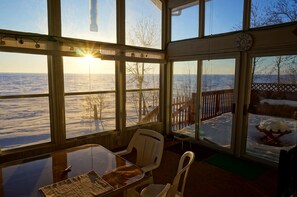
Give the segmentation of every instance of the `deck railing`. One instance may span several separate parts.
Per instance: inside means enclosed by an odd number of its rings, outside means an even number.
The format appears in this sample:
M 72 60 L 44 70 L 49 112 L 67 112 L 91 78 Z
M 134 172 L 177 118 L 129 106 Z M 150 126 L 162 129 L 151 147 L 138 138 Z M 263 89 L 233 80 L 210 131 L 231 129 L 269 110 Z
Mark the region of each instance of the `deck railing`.
M 250 105 L 252 106 L 258 104 L 261 100 L 262 99 L 278 99 L 293 100 L 297 100 L 297 84 L 286 84 L 268 83 L 252 83 L 251 90 Z
M 231 112 L 232 110 L 232 105 L 234 101 L 233 98 L 233 89 L 226 90 L 221 90 L 202 92 L 202 108 L 201 121 L 206 120 L 220 115 L 224 113 Z M 194 124 L 195 120 L 195 99 L 196 95 L 194 92 L 191 97 L 180 96 L 173 98 L 172 103 L 172 116 L 171 114 L 172 122 L 172 129 L 177 130 L 192 124 Z M 156 108 L 145 116 L 140 122 L 143 123 L 150 122 L 153 120 L 157 120 L 159 109 L 157 106 Z
M 172 116 L 171 114 L 172 122 L 172 126 L 173 130 L 181 129 L 182 128 L 194 123 L 194 102 L 195 94 L 192 94 L 192 97 L 188 97 L 182 96 L 174 98 L 173 97 L 172 104 Z
M 222 90 L 212 91 L 202 92 L 202 112 L 201 121 L 206 120 L 220 115 L 224 113 L 231 112 L 232 110 L 232 103 L 234 102 L 233 95 L 233 89 L 229 89 L 227 90 Z
M 225 113 L 232 112 L 232 105 L 234 102 L 234 98 L 233 89 L 229 89 L 225 90 L 219 90 L 202 92 L 202 107 L 201 120 L 207 120 Z M 195 98 L 197 94 L 193 93 L 191 98 L 182 96 L 183 97 L 179 97 L 173 98 L 172 103 L 172 129 L 177 130 L 189 125 L 194 124 L 195 120 Z

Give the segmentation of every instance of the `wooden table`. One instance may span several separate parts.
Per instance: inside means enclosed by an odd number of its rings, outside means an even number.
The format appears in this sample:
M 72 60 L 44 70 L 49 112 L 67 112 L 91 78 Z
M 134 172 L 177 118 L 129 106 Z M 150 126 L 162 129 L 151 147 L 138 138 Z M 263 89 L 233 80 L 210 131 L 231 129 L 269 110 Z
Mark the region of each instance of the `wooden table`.
M 259 131 L 264 133 L 265 134 L 261 139 L 265 144 L 273 146 L 281 146 L 281 144 L 280 137 L 287 134 L 291 133 L 293 131 L 287 130 L 289 131 L 277 131 L 277 132 L 269 130 L 259 128 L 259 126 L 256 126 L 256 127 Z
M 99 145 L 91 144 L 54 152 L 50 154 L 19 161 L 17 161 L 6 163 L 0 165 L 0 196 L 14 197 L 15 196 L 40 196 L 38 189 L 41 187 L 89 172 L 93 170 L 114 188 L 110 191 L 99 196 L 109 196 L 118 192 L 121 192 L 136 184 L 143 179 L 144 175 L 143 171 L 138 167 L 124 159 L 118 156 L 114 155 L 114 153 Z M 71 170 L 67 172 L 64 170 L 71 165 Z

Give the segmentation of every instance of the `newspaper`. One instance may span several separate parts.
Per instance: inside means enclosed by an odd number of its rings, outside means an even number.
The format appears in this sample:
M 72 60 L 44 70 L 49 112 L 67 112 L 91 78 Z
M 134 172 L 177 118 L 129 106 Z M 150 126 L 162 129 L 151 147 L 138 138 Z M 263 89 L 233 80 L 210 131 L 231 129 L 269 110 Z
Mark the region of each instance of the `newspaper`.
M 97 175 L 95 171 L 90 171 L 90 172 L 71 178 L 62 181 L 49 185 L 42 187 L 39 190 L 42 196 L 51 197 L 59 196 L 60 197 L 82 197 L 80 196 L 86 197 L 90 197 L 99 196 L 99 195 L 109 191 L 113 190 L 113 187 L 110 185 L 104 180 L 99 176 Z

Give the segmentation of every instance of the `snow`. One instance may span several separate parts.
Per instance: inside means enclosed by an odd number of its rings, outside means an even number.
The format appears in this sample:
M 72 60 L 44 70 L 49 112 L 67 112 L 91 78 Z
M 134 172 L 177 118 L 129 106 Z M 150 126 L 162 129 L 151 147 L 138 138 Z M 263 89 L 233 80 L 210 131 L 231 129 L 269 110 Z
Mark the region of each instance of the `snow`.
M 266 131 L 279 132 L 285 132 L 290 130 L 286 122 L 281 120 L 276 120 L 272 118 L 273 119 L 270 119 L 264 120 L 260 122 L 259 127 L 261 129 L 265 129 Z
M 271 161 L 277 163 L 279 158 L 279 153 L 281 149 L 288 150 L 292 148 L 296 145 L 297 141 L 297 121 L 293 119 L 287 118 L 274 117 L 270 116 L 253 114 L 249 114 L 248 119 L 248 125 L 246 141 L 246 154 L 257 157 Z M 226 113 L 211 119 L 202 122 L 199 129 L 200 140 L 210 142 L 217 145 L 221 147 L 230 148 L 232 136 L 232 121 L 233 117 L 232 113 Z M 261 138 L 265 135 L 256 128 L 260 123 L 262 121 L 268 120 L 273 119 L 276 121 L 280 121 L 285 123 L 290 131 L 293 131 L 290 133 L 285 135 L 280 138 L 281 146 L 275 146 L 264 144 Z M 195 125 L 191 125 L 182 129 L 174 132 L 188 135 L 195 139 Z
M 264 99 L 259 102 L 262 104 L 277 105 L 285 105 L 293 107 L 297 107 L 297 101 L 292 100 L 288 100 L 272 99 Z

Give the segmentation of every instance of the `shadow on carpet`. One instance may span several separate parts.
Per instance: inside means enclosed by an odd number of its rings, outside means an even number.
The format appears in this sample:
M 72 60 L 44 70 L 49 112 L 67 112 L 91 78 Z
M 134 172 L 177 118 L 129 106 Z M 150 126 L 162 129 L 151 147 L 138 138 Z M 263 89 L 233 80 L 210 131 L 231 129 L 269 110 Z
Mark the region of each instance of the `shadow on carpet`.
M 254 180 L 258 178 L 267 169 L 260 164 L 259 164 L 249 161 L 239 159 L 227 154 L 218 153 L 206 159 L 207 164 L 208 163 L 214 165 L 225 170 L 233 173 L 250 180 Z

